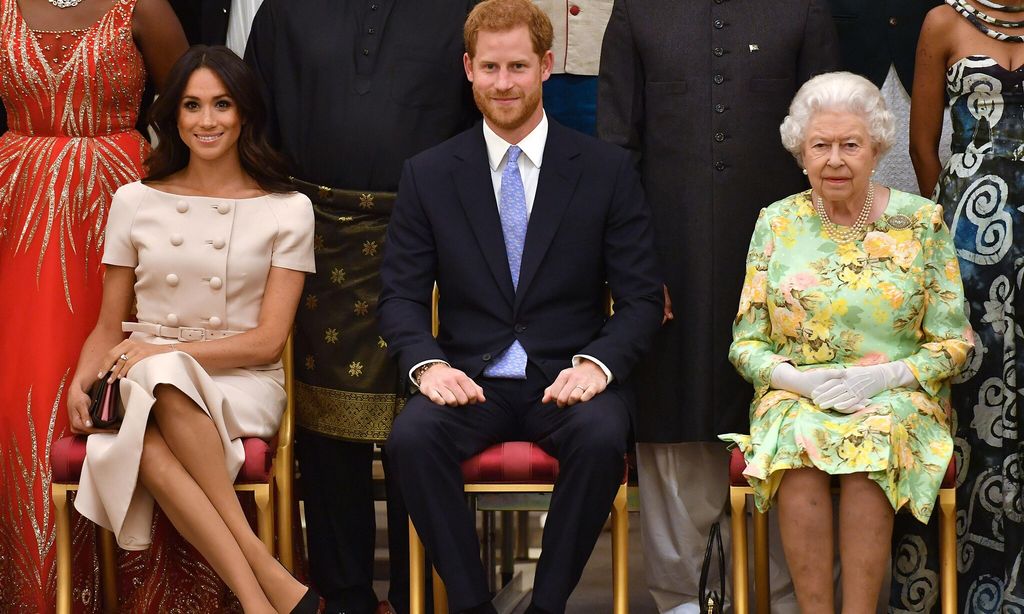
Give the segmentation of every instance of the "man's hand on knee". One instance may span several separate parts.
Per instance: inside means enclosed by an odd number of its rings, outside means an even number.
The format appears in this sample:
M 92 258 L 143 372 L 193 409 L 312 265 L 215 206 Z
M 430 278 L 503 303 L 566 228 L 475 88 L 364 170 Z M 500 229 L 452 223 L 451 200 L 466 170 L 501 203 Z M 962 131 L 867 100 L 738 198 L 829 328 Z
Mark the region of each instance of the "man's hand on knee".
M 438 362 L 422 374 L 419 385 L 420 393 L 438 405 L 461 406 L 485 401 L 484 390 L 462 371 Z
M 582 359 L 577 366 L 562 370 L 554 382 L 546 388 L 541 403 L 555 402 L 558 407 L 565 407 L 588 401 L 605 390 L 607 386 L 608 379 L 603 370 L 595 363 L 586 359 Z

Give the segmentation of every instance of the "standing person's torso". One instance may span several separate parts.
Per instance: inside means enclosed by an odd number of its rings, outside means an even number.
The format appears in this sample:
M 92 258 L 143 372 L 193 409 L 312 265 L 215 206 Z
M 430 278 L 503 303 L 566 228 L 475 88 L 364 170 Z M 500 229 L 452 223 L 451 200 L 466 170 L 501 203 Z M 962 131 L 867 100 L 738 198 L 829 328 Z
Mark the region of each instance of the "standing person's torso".
M 840 43 L 843 69 L 864 76 L 881 88 L 886 78 L 890 65 L 894 66 L 905 89 L 910 92 L 913 81 L 915 54 L 920 30 L 925 16 L 931 8 L 940 4 L 942 0 L 874 0 L 867 2 L 860 0 L 829 0 Z
M 470 2 L 442 0 L 313 0 L 267 1 L 257 14 L 247 51 L 247 59 L 257 58 L 268 81 L 276 130 L 283 150 L 293 159 L 299 177 L 308 181 L 340 188 L 395 191 L 403 160 L 442 141 L 468 126 L 475 114 L 462 65 L 462 27 Z
M 89 137 L 102 136 L 133 130 L 146 75 L 143 59 L 133 39 L 131 23 L 135 0 L 118 0 L 97 22 L 86 28 L 61 31 L 37 31 L 30 29 L 19 8 L 17 0 L 0 0 L 0 40 L 4 46 L 0 58 L 0 95 L 7 110 L 10 130 L 21 135 Z

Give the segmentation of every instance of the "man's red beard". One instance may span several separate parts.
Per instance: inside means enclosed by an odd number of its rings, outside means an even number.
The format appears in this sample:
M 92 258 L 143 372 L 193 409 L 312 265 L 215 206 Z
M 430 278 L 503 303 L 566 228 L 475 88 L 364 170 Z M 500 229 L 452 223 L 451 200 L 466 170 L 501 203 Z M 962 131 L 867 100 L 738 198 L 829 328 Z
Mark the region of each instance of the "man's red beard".
M 521 90 L 514 88 L 505 92 L 490 90 L 498 99 L 507 96 L 518 96 L 517 104 L 510 107 L 504 107 L 492 102 L 487 92 L 482 92 L 474 87 L 473 94 L 476 105 L 483 115 L 494 127 L 504 130 L 515 130 L 524 124 L 533 114 L 541 102 L 541 89 L 539 88 L 529 95 L 524 96 Z

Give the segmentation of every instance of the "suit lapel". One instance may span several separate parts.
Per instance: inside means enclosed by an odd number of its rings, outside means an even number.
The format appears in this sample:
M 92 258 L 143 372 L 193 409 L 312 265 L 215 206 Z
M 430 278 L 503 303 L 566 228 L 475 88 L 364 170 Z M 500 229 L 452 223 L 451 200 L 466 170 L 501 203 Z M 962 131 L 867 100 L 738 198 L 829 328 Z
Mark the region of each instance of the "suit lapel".
M 518 308 L 539 268 L 559 226 L 574 192 L 582 170 L 579 150 L 573 147 L 564 132 L 568 130 L 549 120 L 549 128 L 541 170 L 526 235 L 519 282 L 514 305 Z
M 454 178 L 461 204 L 466 214 L 480 249 L 502 294 L 511 305 L 513 301 L 514 293 L 497 204 L 495 197 L 481 124 L 478 124 L 476 128 L 467 134 L 465 146 L 456 156 L 460 162 L 455 169 Z

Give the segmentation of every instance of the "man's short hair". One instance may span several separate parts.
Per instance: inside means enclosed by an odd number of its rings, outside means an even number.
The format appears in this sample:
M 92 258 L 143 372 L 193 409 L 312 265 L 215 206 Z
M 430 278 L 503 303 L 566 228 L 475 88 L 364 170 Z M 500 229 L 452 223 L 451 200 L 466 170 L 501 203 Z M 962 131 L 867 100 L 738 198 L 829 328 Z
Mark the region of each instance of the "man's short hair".
M 552 25 L 547 15 L 529 0 L 485 0 L 474 7 L 468 16 L 464 28 L 464 40 L 466 51 L 471 58 L 475 56 L 475 45 L 480 31 L 503 32 L 525 25 L 529 32 L 534 50 L 540 57 L 552 48 L 554 34 Z

